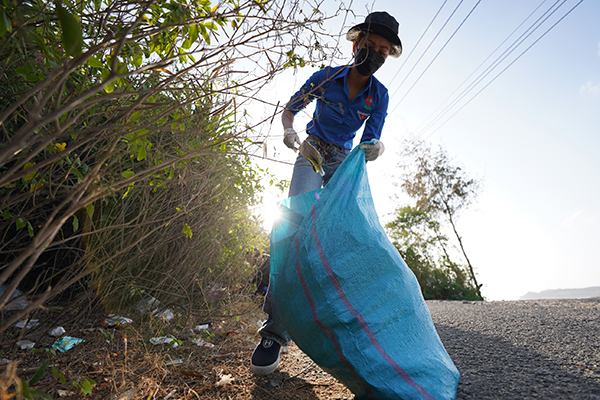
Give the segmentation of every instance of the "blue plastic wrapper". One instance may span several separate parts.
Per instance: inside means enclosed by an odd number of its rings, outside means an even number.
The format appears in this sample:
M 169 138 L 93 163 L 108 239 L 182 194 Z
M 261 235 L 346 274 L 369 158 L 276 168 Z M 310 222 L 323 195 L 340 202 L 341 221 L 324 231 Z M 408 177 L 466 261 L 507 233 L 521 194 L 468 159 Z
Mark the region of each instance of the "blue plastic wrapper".
M 416 278 L 386 235 L 378 219 L 370 192 L 363 149 L 355 148 L 341 165 L 326 187 L 317 192 L 310 192 L 284 200 L 280 205 L 282 217 L 274 225 L 271 235 L 271 282 L 274 296 L 283 322 L 294 342 L 321 367 L 345 385 L 360 399 L 455 399 L 459 373 L 446 351 L 436 331 Z
M 84 339 L 75 338 L 73 337 L 66 336 L 58 339 L 55 342 L 52 346 L 52 348 L 64 353 L 72 348 L 76 345 L 81 343 L 85 341 Z

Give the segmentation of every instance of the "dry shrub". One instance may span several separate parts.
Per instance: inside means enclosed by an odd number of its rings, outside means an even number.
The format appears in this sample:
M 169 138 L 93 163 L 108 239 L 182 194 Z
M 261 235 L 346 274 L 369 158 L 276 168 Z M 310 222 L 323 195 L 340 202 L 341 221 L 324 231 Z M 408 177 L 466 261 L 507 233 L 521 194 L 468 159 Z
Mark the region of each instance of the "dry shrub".
M 28 307 L 10 315 L 0 323 L 0 334 L 18 320 L 56 299 L 71 302 L 83 291 L 86 299 L 95 293 L 110 310 L 124 309 L 145 296 L 156 296 L 164 306 L 179 306 L 178 311 L 208 312 L 226 300 L 236 297 L 249 274 L 246 251 L 264 247 L 265 238 L 249 213 L 260 191 L 260 175 L 249 159 L 265 141 L 255 130 L 281 110 L 273 102 L 274 114 L 248 122 L 245 106 L 282 69 L 326 61 L 330 51 L 317 40 L 324 17 L 318 3 L 308 4 L 304 1 L 229 1 L 212 4 L 208 1 L 74 1 L 52 3 L 40 1 L 10 2 L 2 10 L 3 24 L 0 31 L 0 194 L 0 231 L 3 238 L 0 248 L 0 285 L 6 285 L 0 296 L 0 311 L 14 303 L 10 296 L 20 287 L 30 301 Z

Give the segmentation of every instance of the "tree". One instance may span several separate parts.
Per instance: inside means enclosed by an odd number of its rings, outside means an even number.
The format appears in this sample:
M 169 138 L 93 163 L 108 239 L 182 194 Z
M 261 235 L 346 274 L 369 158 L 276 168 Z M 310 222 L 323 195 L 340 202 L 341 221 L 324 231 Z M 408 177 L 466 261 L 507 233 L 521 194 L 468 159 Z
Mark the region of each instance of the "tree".
M 0 5 L 0 206 L 3 219 L 0 228 L 4 239 L 1 246 L 0 283 L 8 286 L 0 296 L 0 310 L 6 305 L 13 290 L 32 276 L 35 299 L 26 309 L 3 322 L 0 332 L 15 321 L 87 276 L 95 277 L 91 285 L 107 299 L 121 298 L 115 293 L 170 290 L 171 298 L 202 298 L 206 282 L 198 282 L 198 271 L 210 271 L 211 280 L 223 280 L 239 262 L 242 247 L 258 237 L 247 212 L 260 190 L 259 178 L 248 153 L 255 143 L 253 128 L 244 116 L 244 107 L 268 81 L 285 68 L 319 62 L 328 57 L 328 49 L 314 43 L 324 17 L 317 6 L 298 1 L 230 0 L 213 4 L 208 0 L 108 1 L 63 0 L 59 2 L 3 0 Z M 82 249 L 68 270 L 50 271 L 49 252 L 63 253 L 70 248 Z
M 472 265 L 467 255 L 463 241 L 457 230 L 456 220 L 461 211 L 465 210 L 475 199 L 479 189 L 479 182 L 466 176 L 461 167 L 453 165 L 452 160 L 441 147 L 434 151 L 429 146 L 421 144 L 420 146 L 405 146 L 411 149 L 406 155 L 407 162 L 402 166 L 406 172 L 404 173 L 401 186 L 410 197 L 415 200 L 417 210 L 424 213 L 430 218 L 435 219 L 442 217 L 449 224 L 456 239 L 461 252 L 467 264 L 469 276 L 478 296 L 481 297 L 480 288 Z M 451 260 L 447 250 L 442 240 L 437 240 L 447 260 Z M 431 226 L 437 237 L 441 237 L 439 224 Z
M 411 206 L 405 206 L 397 209 L 395 215 L 395 219 L 387 223 L 385 227 L 393 243 L 406 263 L 416 276 L 425 299 L 474 300 L 482 300 L 478 294 L 476 288 L 471 285 L 467 276 L 460 266 L 451 261 L 446 250 L 448 238 L 440 234 L 440 223 L 430 217 L 428 213 Z

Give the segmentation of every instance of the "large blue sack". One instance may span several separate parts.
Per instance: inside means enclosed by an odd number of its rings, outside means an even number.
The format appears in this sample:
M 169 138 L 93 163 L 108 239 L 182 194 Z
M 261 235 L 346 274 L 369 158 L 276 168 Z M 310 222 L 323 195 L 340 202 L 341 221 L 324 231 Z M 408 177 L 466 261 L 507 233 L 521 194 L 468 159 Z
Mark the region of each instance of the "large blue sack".
M 459 374 L 438 336 L 416 279 L 386 235 L 378 220 L 370 192 L 365 165 L 364 150 L 356 148 L 348 156 L 325 188 L 286 199 L 280 203 L 281 217 L 274 225 L 271 235 L 271 282 L 273 294 L 283 322 L 294 342 L 321 367 L 349 388 L 358 399 L 455 399 Z

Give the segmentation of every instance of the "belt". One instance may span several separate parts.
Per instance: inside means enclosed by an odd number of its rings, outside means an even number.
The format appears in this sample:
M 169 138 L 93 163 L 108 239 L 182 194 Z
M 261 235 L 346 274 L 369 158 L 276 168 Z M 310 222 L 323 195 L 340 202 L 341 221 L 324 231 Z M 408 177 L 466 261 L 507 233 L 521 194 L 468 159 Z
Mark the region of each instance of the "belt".
M 344 147 L 334 143 L 330 143 L 315 135 L 309 134 L 307 140 L 316 147 L 319 152 L 322 152 L 324 157 L 327 154 L 332 154 L 332 150 L 336 150 L 336 152 L 347 150 Z

